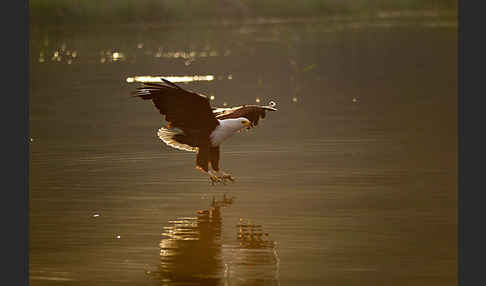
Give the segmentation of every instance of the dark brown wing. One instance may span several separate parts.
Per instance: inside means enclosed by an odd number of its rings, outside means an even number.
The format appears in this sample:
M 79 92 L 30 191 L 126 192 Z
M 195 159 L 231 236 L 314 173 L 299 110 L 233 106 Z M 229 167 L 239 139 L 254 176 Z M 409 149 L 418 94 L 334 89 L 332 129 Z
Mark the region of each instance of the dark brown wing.
M 213 113 L 214 113 L 217 119 L 221 120 L 225 119 L 234 118 L 244 117 L 248 119 L 251 123 L 252 127 L 258 125 L 259 120 L 265 118 L 266 111 L 276 111 L 275 104 L 273 102 L 270 106 L 246 105 L 236 107 L 228 108 L 217 108 L 213 109 Z
M 205 134 L 213 130 L 219 123 L 212 112 L 209 101 L 205 96 L 185 90 L 171 82 L 162 78 L 163 84 L 155 83 L 143 82 L 141 87 L 138 88 L 134 95 L 145 100 L 152 100 L 154 104 L 162 115 L 165 115 L 165 120 L 169 122 L 169 127 L 176 127 L 186 132 Z

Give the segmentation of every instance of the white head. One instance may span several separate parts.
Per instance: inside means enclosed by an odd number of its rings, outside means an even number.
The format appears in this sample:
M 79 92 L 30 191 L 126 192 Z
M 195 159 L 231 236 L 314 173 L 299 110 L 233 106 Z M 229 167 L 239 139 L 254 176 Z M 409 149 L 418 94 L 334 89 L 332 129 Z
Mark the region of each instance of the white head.
M 241 130 L 241 129 L 250 127 L 250 122 L 247 118 L 243 117 L 238 117 L 240 118 L 229 119 L 225 119 L 220 121 L 222 125 L 226 128 L 233 130 L 231 131 L 236 131 Z

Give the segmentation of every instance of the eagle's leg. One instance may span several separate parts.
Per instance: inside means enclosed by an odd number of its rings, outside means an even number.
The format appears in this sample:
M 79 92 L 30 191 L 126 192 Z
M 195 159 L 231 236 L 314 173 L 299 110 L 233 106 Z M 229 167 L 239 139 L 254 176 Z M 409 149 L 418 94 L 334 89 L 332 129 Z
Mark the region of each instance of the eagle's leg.
M 219 164 L 220 152 L 219 146 L 212 146 L 210 149 L 210 161 L 211 167 L 215 173 L 218 177 L 219 181 L 226 185 L 226 180 L 234 181 L 234 179 L 231 175 L 231 174 L 226 173 L 223 171 L 220 172 Z
M 201 140 L 199 143 L 198 151 L 196 168 L 202 171 L 208 175 L 209 175 L 211 181 L 211 185 L 213 185 L 221 181 L 220 179 L 214 171 L 208 169 L 209 165 L 211 151 L 211 147 L 209 147 L 210 143 L 209 140 Z

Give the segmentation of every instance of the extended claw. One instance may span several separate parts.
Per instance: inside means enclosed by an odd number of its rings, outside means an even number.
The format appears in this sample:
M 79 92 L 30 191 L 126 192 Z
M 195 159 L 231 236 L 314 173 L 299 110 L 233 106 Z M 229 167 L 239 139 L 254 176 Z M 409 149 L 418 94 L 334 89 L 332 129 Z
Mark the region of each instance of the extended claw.
M 220 177 L 224 185 L 225 183 L 226 185 L 226 180 L 230 180 L 232 182 L 236 181 L 235 180 L 232 176 L 232 175 L 227 173 L 223 173 L 221 177 Z
M 218 183 L 222 181 L 220 177 L 217 176 L 217 175 L 210 171 L 211 172 L 208 172 L 210 179 L 211 183 L 214 187 L 215 183 Z
M 222 182 L 220 181 L 222 180 L 218 177 L 214 176 L 210 176 L 211 185 L 214 186 L 215 184 L 216 183 Z

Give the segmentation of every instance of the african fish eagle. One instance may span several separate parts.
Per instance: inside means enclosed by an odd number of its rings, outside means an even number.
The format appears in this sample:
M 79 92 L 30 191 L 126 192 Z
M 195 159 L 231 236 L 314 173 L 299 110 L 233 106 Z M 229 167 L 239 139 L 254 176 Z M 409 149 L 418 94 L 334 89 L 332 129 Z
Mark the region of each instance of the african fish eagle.
M 204 95 L 186 90 L 167 80 L 162 78 L 163 83 L 143 82 L 132 95 L 152 102 L 168 123 L 167 128 L 163 127 L 158 130 L 158 136 L 167 146 L 186 151 L 197 152 L 196 168 L 209 176 L 212 184 L 219 182 L 225 183 L 227 179 L 233 181 L 232 175 L 219 169 L 220 146 L 222 142 L 244 128 L 249 129 L 257 125 L 260 119 L 265 117 L 266 111 L 276 111 L 275 104 L 272 100 L 268 106 L 248 105 L 226 108 L 211 108 L 208 98 Z M 213 170 L 208 170 L 209 163 Z

